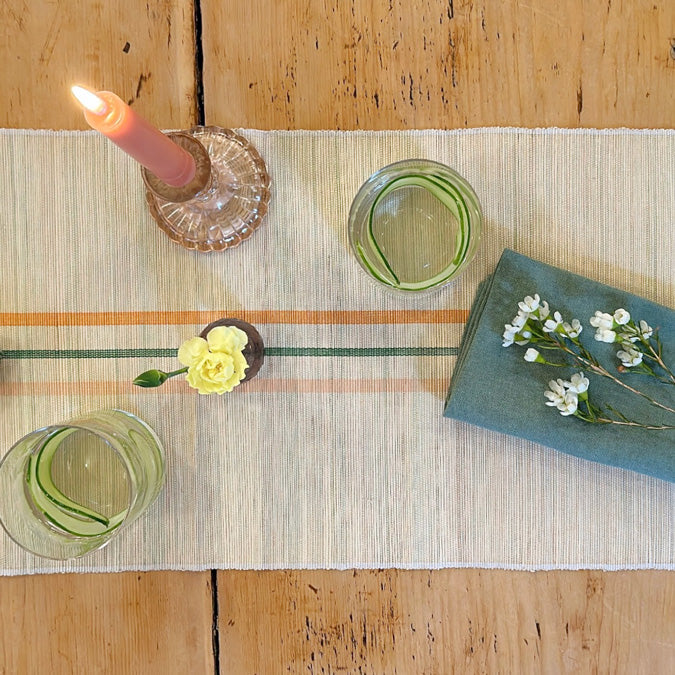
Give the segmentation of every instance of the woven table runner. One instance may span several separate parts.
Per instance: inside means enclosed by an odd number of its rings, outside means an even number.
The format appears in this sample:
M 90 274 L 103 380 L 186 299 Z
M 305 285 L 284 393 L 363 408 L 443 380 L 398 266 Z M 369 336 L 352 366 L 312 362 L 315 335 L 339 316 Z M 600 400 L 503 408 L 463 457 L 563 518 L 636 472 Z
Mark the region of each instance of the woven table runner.
M 261 229 L 235 250 L 205 255 L 183 249 L 164 236 L 147 212 L 138 166 L 95 132 L 0 131 L 1 260 L 0 315 L 0 447 L 3 453 L 29 430 L 93 409 L 115 407 L 135 413 L 157 430 L 167 452 L 167 483 L 151 510 L 103 550 L 74 562 L 52 562 L 25 554 L 0 530 L 0 573 L 231 568 L 429 568 L 469 566 L 520 569 L 581 568 L 623 569 L 675 567 L 675 484 L 587 461 L 442 417 L 443 406 L 463 328 L 477 284 L 491 272 L 505 247 L 672 307 L 675 303 L 672 256 L 675 251 L 675 134 L 670 131 L 594 131 L 485 129 L 462 131 L 372 132 L 269 132 L 241 130 L 266 160 L 274 185 L 270 211 Z M 470 181 L 482 203 L 486 221 L 478 254 L 460 280 L 424 298 L 397 297 L 370 283 L 350 253 L 347 236 L 348 210 L 361 182 L 383 165 L 406 158 L 427 158 L 448 164 Z M 156 390 L 133 387 L 131 380 L 147 368 L 176 369 L 176 348 L 212 320 L 225 316 L 240 317 L 258 327 L 268 352 L 259 376 L 224 396 L 200 396 L 178 377 Z

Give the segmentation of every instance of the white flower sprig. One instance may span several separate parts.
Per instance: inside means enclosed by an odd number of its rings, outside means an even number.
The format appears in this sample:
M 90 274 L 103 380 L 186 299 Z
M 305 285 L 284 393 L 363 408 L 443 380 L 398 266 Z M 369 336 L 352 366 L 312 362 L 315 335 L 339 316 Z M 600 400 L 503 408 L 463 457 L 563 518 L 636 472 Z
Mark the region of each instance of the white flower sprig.
M 561 379 L 553 380 L 549 382 L 549 389 L 543 393 L 547 399 L 546 405 L 551 406 L 555 406 L 563 416 L 574 415 L 578 415 L 579 400 L 587 400 L 587 390 L 589 385 L 589 381 L 582 372 L 573 374 L 570 381 L 565 381 Z
M 656 430 L 675 429 L 675 425 L 656 425 L 646 424 L 630 419 L 609 405 L 607 413 L 600 407 L 592 403 L 589 397 L 589 380 L 582 372 L 572 374 L 569 382 L 561 379 L 553 380 L 548 382 L 549 389 L 544 392 L 547 406 L 556 407 L 562 416 L 574 416 L 586 422 L 638 427 L 646 429 Z
M 617 356 L 621 362 L 618 370 L 623 373 L 632 368 L 632 372 L 648 374 L 670 384 L 675 384 L 675 375 L 664 362 L 662 356 L 662 347 L 658 334 L 646 321 L 642 320 L 636 323 L 626 309 L 619 308 L 612 314 L 596 311 L 589 321 L 592 326 L 596 328 L 595 339 L 602 342 L 613 343 L 620 343 L 623 349 L 617 351 Z M 644 360 L 647 359 L 664 371 L 665 378 L 655 372 L 654 367 Z
M 505 328 L 502 338 L 503 347 L 514 345 L 530 345 L 523 356 L 526 361 L 564 367 L 567 363 L 552 362 L 543 357 L 540 350 L 558 351 L 576 366 L 612 380 L 620 386 L 647 400 L 653 405 L 674 414 L 675 409 L 628 384 L 606 369 L 580 342 L 579 337 L 583 329 L 579 319 L 566 321 L 558 311 L 552 311 L 548 303 L 535 294 L 518 303 L 518 313 Z M 663 361 L 661 344 L 655 331 L 644 321 L 634 322 L 627 310 L 620 308 L 611 314 L 596 311 L 590 322 L 596 329 L 595 340 L 609 343 L 619 342 L 623 348 L 616 353 L 621 363 L 617 369 L 619 373 L 638 372 L 649 375 L 663 382 L 675 384 L 675 376 Z M 609 413 L 589 401 L 588 394 L 589 381 L 581 371 L 573 375 L 569 381 L 559 379 L 550 381 L 545 396 L 548 400 L 546 404 L 557 408 L 562 415 L 572 415 L 589 422 L 610 423 L 654 429 L 669 429 L 675 427 L 670 425 L 648 425 L 631 420 L 617 410 L 607 406 Z M 645 363 L 646 358 L 662 370 L 665 376 L 657 373 L 652 365 Z

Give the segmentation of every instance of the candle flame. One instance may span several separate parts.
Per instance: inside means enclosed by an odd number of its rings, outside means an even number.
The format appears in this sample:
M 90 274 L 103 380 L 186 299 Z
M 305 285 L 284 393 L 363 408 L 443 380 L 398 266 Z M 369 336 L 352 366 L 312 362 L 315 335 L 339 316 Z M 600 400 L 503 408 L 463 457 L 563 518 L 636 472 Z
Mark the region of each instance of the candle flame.
M 81 105 L 87 110 L 96 115 L 102 115 L 106 113 L 108 109 L 107 103 L 94 92 L 78 85 L 71 87 L 71 92 Z

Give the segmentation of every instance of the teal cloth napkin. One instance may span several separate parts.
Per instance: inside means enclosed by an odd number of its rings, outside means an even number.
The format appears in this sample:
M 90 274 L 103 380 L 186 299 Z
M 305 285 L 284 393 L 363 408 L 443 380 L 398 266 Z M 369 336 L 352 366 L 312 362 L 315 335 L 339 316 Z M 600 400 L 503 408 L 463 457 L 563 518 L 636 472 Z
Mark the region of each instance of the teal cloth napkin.
M 672 370 L 675 363 L 675 312 L 659 304 L 537 261 L 507 249 L 503 254 L 493 274 L 479 286 L 462 339 L 445 406 L 445 416 L 529 440 L 581 458 L 631 470 L 675 483 L 675 430 L 650 430 L 606 424 L 589 423 L 571 416 L 562 416 L 555 407 L 546 406 L 544 394 L 550 379 L 568 379 L 579 367 L 560 368 L 525 361 L 523 357 L 529 345 L 502 347 L 503 327 L 517 314 L 519 301 L 536 293 L 569 322 L 574 318 L 579 319 L 584 327 L 579 339 L 609 371 L 617 374 L 619 344 L 607 344 L 594 340 L 595 330 L 588 322 L 597 310 L 612 314 L 618 308 L 626 309 L 634 320 L 644 320 L 659 331 L 665 361 Z M 645 400 L 629 392 L 607 378 L 584 371 L 590 381 L 589 397 L 596 404 L 608 403 L 631 419 L 647 420 L 652 424 L 674 424 L 675 415 L 655 407 Z M 647 375 L 625 374 L 621 379 L 671 407 L 675 407 L 675 386 L 660 383 Z M 558 352 L 540 351 L 549 361 L 560 362 Z

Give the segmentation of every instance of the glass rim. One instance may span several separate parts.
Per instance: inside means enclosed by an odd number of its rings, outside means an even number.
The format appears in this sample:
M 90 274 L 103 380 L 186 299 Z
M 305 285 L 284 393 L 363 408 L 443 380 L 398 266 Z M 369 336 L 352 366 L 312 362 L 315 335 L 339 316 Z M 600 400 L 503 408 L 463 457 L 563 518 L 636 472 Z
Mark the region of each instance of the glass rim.
M 459 276 L 474 257 L 480 240 L 484 217 L 479 199 L 470 183 L 453 168 L 434 160 L 417 158 L 400 160 L 389 164 L 372 173 L 361 185 L 351 204 L 348 219 L 348 237 L 351 250 L 359 265 L 366 273 L 370 279 L 390 290 L 407 295 L 429 292 L 439 289 Z M 424 189 L 450 210 L 449 196 L 445 202 L 443 192 L 449 195 L 448 188 L 455 193 L 450 198 L 461 201 L 466 222 L 462 222 L 462 213 L 452 214 L 460 223 L 456 238 L 459 242 L 449 263 L 436 275 L 417 283 L 400 282 L 377 244 L 372 228 L 373 214 L 380 198 L 397 190 L 411 188 Z M 367 237 L 371 248 L 375 250 L 375 255 L 368 255 L 362 241 L 366 224 L 368 228 Z M 393 187 L 394 182 L 407 178 L 418 178 L 416 183 Z M 374 268 L 379 264 L 389 271 L 390 279 Z
M 16 526 L 25 520 L 25 515 L 19 515 L 22 509 L 17 509 L 15 515 L 11 516 L 14 509 L 8 509 L 5 504 L 0 511 L 0 525 L 10 539 L 22 549 L 39 557 L 61 561 L 79 557 L 102 549 L 139 516 L 137 505 L 143 504 L 143 487 L 135 475 L 133 463 L 125 454 L 125 440 L 116 438 L 108 431 L 94 428 L 96 424 L 95 416 L 104 413 L 118 413 L 138 424 L 148 431 L 158 454 L 161 465 L 161 476 L 156 493 L 147 506 L 155 500 L 165 480 L 165 453 L 162 443 L 150 425 L 132 413 L 120 409 L 108 408 L 88 411 L 62 422 L 46 425 L 25 434 L 14 443 L 0 459 L 0 473 L 9 488 L 8 494 L 23 494 L 25 506 L 42 528 L 56 537 L 65 537 L 65 541 L 55 542 L 53 547 L 37 548 L 21 537 Z M 87 432 L 104 442 L 107 449 L 112 451 L 120 463 L 128 493 L 118 514 L 109 517 L 99 514 L 109 522 L 101 524 L 106 528 L 99 532 L 87 533 L 69 530 L 63 523 L 57 523 L 36 501 L 34 490 L 38 490 L 48 500 L 54 503 L 57 509 L 65 509 L 65 516 L 79 513 L 81 517 L 91 515 L 92 509 L 72 500 L 56 486 L 57 495 L 48 495 L 49 489 L 40 483 L 39 477 L 35 475 L 36 487 L 31 488 L 27 470 L 31 457 L 35 457 L 44 449 L 45 445 L 58 431 Z M 78 506 L 73 512 L 73 506 L 59 501 L 62 497 Z M 60 442 L 53 452 L 58 452 Z M 123 514 L 119 522 L 114 520 Z M 85 423 L 89 419 L 91 426 Z

